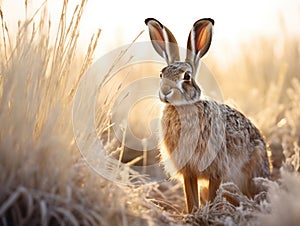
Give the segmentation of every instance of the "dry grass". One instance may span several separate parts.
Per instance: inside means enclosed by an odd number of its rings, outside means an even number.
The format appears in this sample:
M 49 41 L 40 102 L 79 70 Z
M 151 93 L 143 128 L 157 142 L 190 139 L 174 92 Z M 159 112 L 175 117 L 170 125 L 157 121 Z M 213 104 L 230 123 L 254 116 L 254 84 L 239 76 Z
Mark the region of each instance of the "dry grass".
M 234 184 L 222 184 L 214 202 L 202 207 L 191 215 L 184 215 L 184 201 L 181 185 L 176 182 L 168 181 L 137 186 L 132 183 L 126 186 L 118 185 L 98 176 L 88 168 L 78 151 L 73 135 L 71 118 L 73 98 L 80 79 L 89 67 L 100 35 L 100 30 L 93 36 L 84 56 L 78 54 L 76 50 L 79 34 L 79 26 L 86 0 L 82 0 L 74 12 L 69 12 L 67 0 L 63 5 L 60 21 L 56 34 L 50 34 L 51 22 L 47 13 L 47 8 L 43 5 L 32 18 L 19 22 L 18 34 L 11 34 L 5 20 L 5 16 L 8 12 L 1 12 L 1 22 L 0 105 L 0 225 L 189 225 L 297 225 L 300 221 L 297 211 L 300 206 L 300 175 L 300 117 L 299 104 L 300 100 L 299 63 L 299 40 L 285 39 L 281 51 L 274 57 L 273 41 L 261 39 L 257 44 L 255 57 L 248 53 L 247 49 L 241 51 L 241 56 L 233 66 L 223 72 L 213 67 L 226 97 L 232 97 L 239 107 L 251 117 L 262 130 L 268 141 L 274 165 L 274 177 L 276 181 L 266 181 L 258 178 L 256 183 L 263 183 L 270 188 L 268 194 L 261 193 L 254 200 L 250 200 L 241 194 Z M 106 100 L 99 109 L 98 126 L 102 132 L 109 131 L 109 104 Z M 242 203 L 239 207 L 234 207 L 225 200 L 224 195 Z M 114 140 L 109 138 L 106 143 L 115 149 Z M 73 19 L 67 23 L 66 16 L 71 13 Z M 140 177 L 142 182 L 142 175 L 134 175 Z
M 51 34 L 49 32 L 51 24 L 48 20 L 46 8 L 42 7 L 37 13 L 35 20 L 38 24 L 31 18 L 19 23 L 19 32 L 14 40 L 5 25 L 5 12 L 1 13 L 2 24 L 1 49 L 1 94 L 0 104 L 1 108 L 0 119 L 1 128 L 0 133 L 0 169 L 1 173 L 0 212 L 0 225 L 119 225 L 128 222 L 142 222 L 143 215 L 138 216 L 136 212 L 138 208 L 142 212 L 146 208 L 139 205 L 144 202 L 140 196 L 141 190 L 132 193 L 132 189 L 119 187 L 97 176 L 87 168 L 80 156 L 74 141 L 71 120 L 72 101 L 78 82 L 92 61 L 92 56 L 97 44 L 100 32 L 93 36 L 85 56 L 76 55 L 77 40 L 79 33 L 79 24 L 86 0 L 73 11 L 73 18 L 67 25 L 65 16 L 69 13 L 67 2 L 64 3 L 54 45 L 50 41 Z

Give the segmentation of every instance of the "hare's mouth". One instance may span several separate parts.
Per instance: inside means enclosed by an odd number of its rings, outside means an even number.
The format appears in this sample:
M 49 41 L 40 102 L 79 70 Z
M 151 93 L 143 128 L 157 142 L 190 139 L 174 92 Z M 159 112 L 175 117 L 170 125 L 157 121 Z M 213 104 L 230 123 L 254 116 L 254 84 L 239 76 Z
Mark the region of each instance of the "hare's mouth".
M 165 94 L 160 91 L 159 92 L 159 97 L 162 102 L 166 103 L 170 103 L 170 99 L 173 94 L 173 92 L 171 89 L 169 92 Z

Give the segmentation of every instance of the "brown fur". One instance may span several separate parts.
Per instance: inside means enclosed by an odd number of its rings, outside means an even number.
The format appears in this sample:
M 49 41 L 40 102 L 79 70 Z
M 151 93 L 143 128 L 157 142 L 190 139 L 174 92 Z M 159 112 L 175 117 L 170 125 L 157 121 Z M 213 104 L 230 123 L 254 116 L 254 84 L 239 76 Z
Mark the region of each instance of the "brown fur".
M 161 150 L 166 170 L 172 175 L 179 174 L 183 176 L 186 185 L 186 180 L 205 179 L 209 180 L 208 200 L 212 201 L 221 182 L 234 182 L 246 196 L 253 197 L 257 194 L 257 190 L 252 179 L 255 177 L 269 177 L 269 164 L 266 150 L 266 146 L 262 137 L 256 127 L 242 114 L 226 105 L 211 101 L 201 100 L 193 105 L 187 105 L 179 106 L 167 105 L 164 110 L 162 119 L 163 147 Z M 214 139 L 212 136 L 219 136 L 220 134 L 224 137 L 214 138 L 221 143 L 218 150 L 213 150 L 208 147 L 208 143 L 209 139 Z M 209 157 L 212 151 L 213 160 L 207 159 L 212 162 L 206 168 L 201 161 L 206 153 Z M 192 197 L 187 200 L 189 213 L 194 206 L 198 207 L 198 203 L 188 203 L 192 200 L 199 200 L 199 197 Z M 213 120 L 224 125 L 216 125 L 212 128 L 212 122 Z M 189 149 L 195 142 L 194 148 Z

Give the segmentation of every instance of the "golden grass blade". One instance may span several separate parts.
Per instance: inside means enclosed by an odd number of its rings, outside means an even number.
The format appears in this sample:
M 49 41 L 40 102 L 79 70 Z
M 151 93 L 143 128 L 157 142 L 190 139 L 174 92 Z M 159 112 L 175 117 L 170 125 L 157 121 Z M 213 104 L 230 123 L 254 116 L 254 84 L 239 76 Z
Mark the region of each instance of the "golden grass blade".
M 300 164 L 299 131 L 300 125 L 299 40 L 288 39 L 283 47 L 282 56 L 275 58 L 273 52 L 274 44 L 272 40 L 261 40 L 261 47 L 254 47 L 257 51 L 255 57 L 245 50 L 237 62 L 227 71 L 221 71 L 219 77 L 226 94 L 238 101 L 242 108 L 262 126 L 273 154 L 281 155 L 280 164 L 274 167 L 280 172 L 279 167 L 286 168 L 294 173 L 281 172 L 281 183 L 264 181 L 270 188 L 269 194 L 261 193 L 254 200 L 250 200 L 239 192 L 234 184 L 222 184 L 214 201 L 202 207 L 192 215 L 183 215 L 184 203 L 181 184 L 173 181 L 165 181 L 161 183 L 146 184 L 147 175 L 136 172 L 130 166 L 143 159 L 143 166 L 148 163 L 145 146 L 144 153 L 118 168 L 108 162 L 107 167 L 111 172 L 115 172 L 115 178 L 121 178 L 130 186 L 124 186 L 110 182 L 91 171 L 80 155 L 74 140 L 71 121 L 72 99 L 80 80 L 93 61 L 93 57 L 101 32 L 100 28 L 91 38 L 85 56 L 78 56 L 76 50 L 80 33 L 80 23 L 87 1 L 82 0 L 73 12 L 69 12 L 69 0 L 64 0 L 59 18 L 59 24 L 53 38 L 50 29 L 53 23 L 47 12 L 46 0 L 35 10 L 32 16 L 28 15 L 30 2 L 25 0 L 25 21 L 18 21 L 18 31 L 14 34 L 5 20 L 7 13 L 0 8 L 1 25 L 0 70 L 0 180 L 0 224 L 9 225 L 47 225 L 51 223 L 57 225 L 109 225 L 113 223 L 127 225 L 181 225 L 187 222 L 198 225 L 220 225 L 226 223 L 233 225 L 271 225 L 275 223 L 288 226 L 293 222 L 299 222 L 299 215 L 292 215 L 290 210 L 299 210 L 299 176 Z M 120 162 L 124 156 L 125 141 L 118 142 L 114 136 L 111 126 L 111 107 L 118 94 L 111 94 L 106 97 L 97 110 L 97 127 L 99 135 L 107 133 L 105 146 L 111 150 L 110 154 L 115 154 Z M 117 56 L 105 78 L 106 82 L 110 81 L 115 66 L 127 51 L 126 49 Z M 238 208 L 226 201 L 223 196 L 228 196 L 241 203 Z M 114 86 L 119 93 L 122 89 L 125 80 L 119 80 Z M 233 71 L 242 72 L 242 76 L 231 75 Z M 67 23 L 69 13 L 72 19 Z M 289 218 L 282 219 L 282 213 Z M 142 31 L 132 42 L 140 36 Z
M 136 41 L 142 34 L 144 31 L 143 29 L 133 40 L 129 46 L 121 52 L 120 53 L 117 57 L 112 64 L 112 65 L 107 73 L 104 77 L 103 81 L 101 85 L 102 88 L 104 86 L 111 80 L 112 76 L 111 78 L 111 73 L 113 70 L 115 66 L 126 53 L 132 46 Z

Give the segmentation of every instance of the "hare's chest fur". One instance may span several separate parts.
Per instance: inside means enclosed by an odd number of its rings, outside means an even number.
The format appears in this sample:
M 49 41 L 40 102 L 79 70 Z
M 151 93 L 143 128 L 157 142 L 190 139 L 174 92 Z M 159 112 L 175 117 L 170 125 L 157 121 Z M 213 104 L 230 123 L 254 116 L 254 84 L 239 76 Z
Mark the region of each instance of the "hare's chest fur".
M 177 174 L 186 171 L 190 174 L 201 175 L 204 177 L 208 177 L 212 174 L 216 174 L 220 169 L 211 170 L 211 165 L 217 156 L 219 151 L 224 148 L 225 140 L 225 130 L 224 125 L 222 128 L 222 120 L 213 122 L 221 115 L 213 115 L 204 102 L 199 102 L 194 105 L 175 106 L 167 105 L 164 110 L 162 119 L 163 145 L 161 152 L 166 170 L 173 176 Z M 221 163 L 219 158 L 218 167 L 224 167 L 224 164 Z M 213 173 L 207 171 L 215 171 Z

